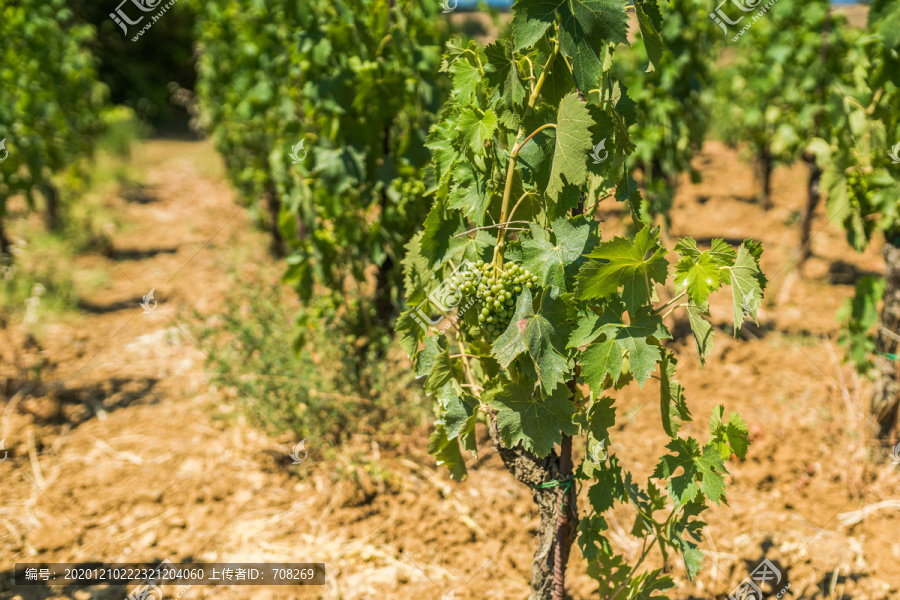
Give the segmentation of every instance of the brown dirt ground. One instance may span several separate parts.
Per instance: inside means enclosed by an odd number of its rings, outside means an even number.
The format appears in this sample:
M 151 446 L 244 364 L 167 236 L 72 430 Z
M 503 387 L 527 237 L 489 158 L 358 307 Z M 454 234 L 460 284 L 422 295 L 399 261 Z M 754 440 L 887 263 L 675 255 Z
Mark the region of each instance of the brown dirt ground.
M 194 310 L 210 318 L 229 298 L 228 266 L 278 276 L 266 253 L 266 242 L 223 180 L 218 159 L 208 143 L 153 141 L 134 158 L 143 165 L 153 202 L 134 204 L 113 196 L 106 200 L 125 225 L 114 235 L 112 257 L 81 256 L 76 270 L 90 271 L 102 263 L 112 274 L 110 287 L 84 299 L 85 312 L 39 324 L 39 336 L 16 323 L 2 330 L 2 376 L 8 382 L 38 359 L 45 361 L 42 389 L 22 389 L 6 400 L 0 434 L 11 454 L 0 466 L 4 490 L 0 512 L 0 599 L 75 598 L 79 600 L 123 598 L 126 589 L 110 585 L 79 589 L 10 587 L 14 562 L 159 561 L 321 562 L 327 564 L 328 584 L 323 588 L 231 587 L 195 586 L 183 598 L 439 599 L 453 589 L 456 599 L 526 599 L 537 518 L 528 490 L 511 479 L 483 435 L 479 460 L 470 460 L 470 479 L 456 484 L 426 455 L 426 431 L 400 432 L 386 440 L 358 437 L 331 459 L 310 439 L 308 460 L 295 467 L 285 457 L 293 440 L 267 438 L 238 418 L 213 418 L 234 408 L 223 405 L 223 394 L 209 385 L 188 325 Z M 704 437 L 707 418 L 716 403 L 743 413 L 754 438 L 747 461 L 729 463 L 728 505 L 709 509 L 705 568 L 693 584 L 679 563 L 670 563 L 678 600 L 723 599 L 764 556 L 776 563 L 792 586 L 786 598 L 880 600 L 900 598 L 900 516 L 896 508 L 873 511 L 857 524 L 843 525 L 840 515 L 899 496 L 900 470 L 886 462 L 887 449 L 867 438 L 865 409 L 870 386 L 838 359 L 836 310 L 851 293 L 853 277 L 883 268 L 877 251 L 856 255 L 822 213 L 814 224 L 813 256 L 802 277 L 789 265 L 796 248 L 796 216 L 804 201 L 803 167 L 777 169 L 773 182 L 775 208 L 766 213 L 750 200 L 756 192 L 750 169 L 732 149 L 710 142 L 697 162 L 705 180 L 694 186 L 685 181 L 675 202 L 673 231 L 703 238 L 754 236 L 766 245 L 763 266 L 771 281 L 759 323 L 736 342 L 727 334 L 729 307 L 712 307 L 719 333 L 713 354 L 701 370 L 692 341 L 679 339 L 680 373 L 695 420 L 684 432 Z M 628 388 L 618 395 L 618 420 L 611 444 L 626 466 L 646 478 L 665 444 L 653 386 Z M 641 546 L 626 535 L 634 515 L 627 507 L 612 511 L 610 541 L 634 561 Z M 576 549 L 569 563 L 572 598 L 597 597 Z M 154 287 L 158 308 L 145 315 L 137 304 Z M 360 466 L 360 456 L 386 474 L 375 478 Z M 604 231 L 616 230 L 617 209 L 610 209 Z M 650 566 L 661 566 L 660 556 L 651 554 Z

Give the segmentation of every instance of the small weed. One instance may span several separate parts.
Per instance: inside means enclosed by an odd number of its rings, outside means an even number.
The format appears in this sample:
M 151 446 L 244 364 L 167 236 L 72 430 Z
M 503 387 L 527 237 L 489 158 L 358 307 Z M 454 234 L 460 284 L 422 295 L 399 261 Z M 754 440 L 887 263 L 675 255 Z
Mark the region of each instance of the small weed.
M 234 396 L 243 400 L 248 418 L 257 425 L 275 432 L 292 431 L 303 437 L 315 438 L 337 444 L 355 434 L 368 434 L 408 427 L 420 423 L 424 411 L 412 374 L 390 359 L 376 363 L 375 359 L 359 352 L 359 342 L 324 330 L 312 330 L 309 334 L 312 343 L 295 352 L 293 316 L 290 291 L 279 285 L 268 285 L 243 279 L 233 287 L 231 301 L 222 314 L 196 327 L 199 343 L 208 357 L 207 364 L 214 384 L 227 390 Z

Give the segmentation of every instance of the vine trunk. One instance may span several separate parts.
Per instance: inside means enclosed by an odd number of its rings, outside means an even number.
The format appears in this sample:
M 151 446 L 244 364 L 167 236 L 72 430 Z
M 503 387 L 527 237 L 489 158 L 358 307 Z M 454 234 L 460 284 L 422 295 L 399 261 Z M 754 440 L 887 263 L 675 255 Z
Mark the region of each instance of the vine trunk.
M 773 205 L 771 198 L 771 178 L 773 167 L 773 163 L 770 149 L 767 143 L 761 150 L 757 160 L 757 176 L 762 188 L 760 199 L 761 206 L 766 210 L 771 209 Z
M 42 189 L 46 202 L 45 223 L 48 230 L 55 231 L 59 229 L 60 225 L 60 209 L 59 194 L 56 186 L 49 182 L 44 185 Z
M 900 408 L 900 362 L 897 355 L 900 350 L 900 277 L 900 238 L 894 236 L 885 242 L 884 251 L 886 280 L 880 326 L 877 339 L 878 365 L 880 376 L 873 401 L 873 412 L 878 424 L 878 434 L 881 439 L 888 439 L 892 444 L 897 442 L 898 424 L 898 408 Z
M 560 456 L 554 451 L 542 460 L 520 446 L 509 448 L 503 445 L 496 419 L 492 417 L 490 431 L 493 443 L 504 464 L 517 480 L 532 488 L 532 496 L 538 507 L 540 518 L 538 534 L 538 547 L 535 553 L 532 568 L 530 600 L 554 600 L 554 574 L 557 564 L 557 548 L 562 541 L 562 556 L 567 556 L 575 537 L 577 521 L 577 499 L 574 493 L 565 495 L 572 500 L 565 503 L 565 521 L 569 524 L 565 529 L 564 535 L 557 536 L 560 504 L 559 487 L 541 488 L 540 485 L 559 481 L 565 477 L 562 473 Z M 568 468 L 571 472 L 571 457 Z
M 281 209 L 281 201 L 273 184 L 269 183 L 266 187 L 265 196 L 265 203 L 269 213 L 270 223 L 270 229 L 272 237 L 270 250 L 274 256 L 280 258 L 285 255 L 285 245 L 279 224 L 279 216 Z
M 822 174 L 822 170 L 816 163 L 815 157 L 808 154 L 805 158 L 809 172 L 809 176 L 807 184 L 807 202 L 804 208 L 801 225 L 800 238 L 800 253 L 798 259 L 798 264 L 802 265 L 811 255 L 811 251 L 810 238 L 812 222 L 818 205 L 820 201 L 820 185 Z

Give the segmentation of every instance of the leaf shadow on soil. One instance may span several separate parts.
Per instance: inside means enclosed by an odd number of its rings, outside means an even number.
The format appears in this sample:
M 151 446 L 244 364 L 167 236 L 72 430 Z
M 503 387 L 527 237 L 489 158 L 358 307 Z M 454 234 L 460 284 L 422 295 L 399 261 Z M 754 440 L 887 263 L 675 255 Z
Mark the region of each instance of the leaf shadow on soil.
M 113 248 L 107 253 L 107 257 L 114 260 L 143 260 L 150 259 L 163 254 L 173 254 L 179 252 L 179 246 L 175 246 L 165 248 L 121 249 Z
M 101 412 L 106 414 L 125 408 L 142 400 L 146 403 L 155 403 L 159 399 L 152 395 L 154 389 L 161 380 L 154 378 L 111 378 L 100 383 L 79 387 L 62 387 L 49 390 L 46 396 L 36 402 L 33 409 L 26 402 L 22 408 L 31 413 L 37 423 L 48 425 L 67 425 L 71 428 L 77 427 L 98 416 Z
M 855 286 L 859 279 L 865 276 L 880 276 L 883 274 L 877 272 L 865 270 L 842 260 L 836 260 L 830 264 L 828 272 L 829 282 L 834 285 L 850 285 Z

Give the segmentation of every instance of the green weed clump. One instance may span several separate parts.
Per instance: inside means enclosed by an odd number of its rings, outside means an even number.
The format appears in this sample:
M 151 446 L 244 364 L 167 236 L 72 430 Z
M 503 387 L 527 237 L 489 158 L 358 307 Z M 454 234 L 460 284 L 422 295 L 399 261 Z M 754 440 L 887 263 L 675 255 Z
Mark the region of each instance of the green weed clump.
M 223 313 L 197 327 L 199 343 L 207 357 L 207 366 L 212 382 L 242 402 L 245 414 L 254 425 L 276 433 L 290 431 L 302 437 L 337 445 L 355 434 L 374 435 L 407 430 L 423 423 L 426 412 L 410 368 L 403 366 L 404 356 L 385 356 L 382 344 L 343 334 L 331 325 L 305 326 L 306 344 L 297 344 L 293 324 L 296 300 L 289 290 L 279 285 L 268 285 L 242 280 L 242 285 L 236 286 Z M 314 297 L 310 304 L 332 300 Z

